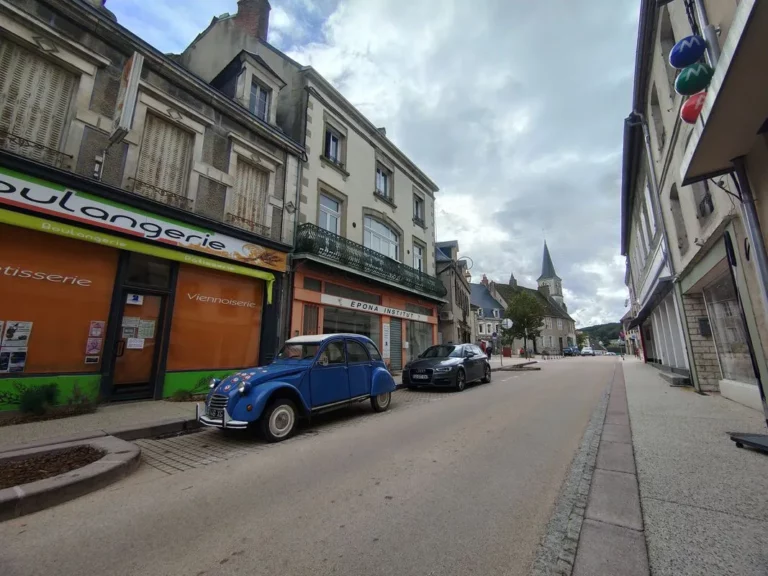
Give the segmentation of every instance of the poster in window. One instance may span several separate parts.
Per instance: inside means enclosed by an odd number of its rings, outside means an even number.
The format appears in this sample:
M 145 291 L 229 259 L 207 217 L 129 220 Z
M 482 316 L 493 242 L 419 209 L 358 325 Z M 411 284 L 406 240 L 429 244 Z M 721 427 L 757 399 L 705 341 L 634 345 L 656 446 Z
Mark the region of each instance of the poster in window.
M 88 338 L 86 348 L 86 355 L 96 355 L 100 354 L 102 346 L 102 338 Z
M 15 347 L 2 347 L 0 350 L 0 373 L 18 373 L 23 372 L 26 365 L 27 355 L 27 348 Z
M 128 338 L 126 345 L 126 349 L 138 350 L 142 350 L 144 347 L 144 339 L 140 338 Z
M 33 322 L 15 321 L 6 321 L 1 345 L 8 348 L 12 347 L 27 348 L 30 339 Z
M 139 324 L 138 331 L 138 338 L 150 339 L 154 338 L 155 332 L 155 324 L 156 324 L 154 320 L 141 320 Z
M 124 327 L 126 326 L 122 327 L 122 339 L 125 339 L 134 338 L 137 336 L 138 328 L 132 327 Z
M 390 352 L 391 348 L 390 343 L 390 324 L 385 322 L 382 326 L 383 340 L 382 353 L 383 359 L 390 359 Z
M 103 338 L 104 331 L 106 322 L 102 321 L 91 321 L 89 331 L 89 337 L 94 338 Z
M 127 327 L 138 328 L 140 324 L 140 317 L 131 317 L 125 316 L 122 320 L 122 326 Z

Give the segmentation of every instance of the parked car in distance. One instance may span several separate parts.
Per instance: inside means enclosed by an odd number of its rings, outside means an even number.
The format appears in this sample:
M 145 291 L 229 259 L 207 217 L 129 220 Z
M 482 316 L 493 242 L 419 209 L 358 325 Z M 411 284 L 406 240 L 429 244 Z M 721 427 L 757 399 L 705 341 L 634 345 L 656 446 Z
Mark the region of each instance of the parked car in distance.
M 595 356 L 595 353 L 592 347 L 585 347 L 581 349 L 580 355 L 583 356 Z
M 291 435 L 299 418 L 309 418 L 314 414 L 342 407 L 349 404 L 369 400 L 376 413 L 388 410 L 396 385 L 376 346 L 368 337 L 352 334 L 330 334 L 297 337 L 287 340 L 274 361 L 267 366 L 248 369 L 231 375 L 220 381 L 216 379 L 211 381 L 210 390 L 203 407 L 197 406 L 198 419 L 203 425 L 225 429 L 242 429 L 257 426 L 268 442 L 283 441 Z
M 471 344 L 444 344 L 430 347 L 420 354 L 418 358 L 410 362 L 404 367 L 402 375 L 404 385 L 411 389 L 426 385 L 435 386 L 452 386 L 458 391 L 465 390 L 466 384 L 476 381 L 487 383 L 491 381 L 491 369 L 486 355 L 478 346 Z
M 563 356 L 578 356 L 579 354 L 579 349 L 575 347 L 567 347 L 563 349 Z

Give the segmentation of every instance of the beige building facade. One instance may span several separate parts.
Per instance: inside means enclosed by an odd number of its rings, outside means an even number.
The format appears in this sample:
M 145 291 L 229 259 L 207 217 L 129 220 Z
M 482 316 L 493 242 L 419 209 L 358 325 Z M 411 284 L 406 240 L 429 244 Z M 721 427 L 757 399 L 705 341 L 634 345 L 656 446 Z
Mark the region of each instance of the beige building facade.
M 301 164 L 295 206 L 298 212 L 295 242 L 291 335 L 346 331 L 368 335 L 381 347 L 384 358 L 395 371 L 438 339 L 438 307 L 445 304 L 446 289 L 436 276 L 434 206 L 437 187 L 387 136 L 386 128 L 374 126 L 363 114 L 313 68 L 294 61 L 267 42 L 270 7 L 268 0 L 239 0 L 237 13 L 217 16 L 177 59 L 185 66 L 254 113 L 276 123 L 289 138 L 301 143 L 307 153 Z M 363 312 L 356 304 L 360 302 L 374 305 Z
M 719 390 L 723 395 L 756 408 L 763 406 L 756 379 L 766 371 L 766 319 L 753 250 L 746 232 L 739 184 L 731 160 L 742 154 L 751 170 L 749 177 L 757 191 L 762 187 L 765 140 L 757 136 L 737 147 L 734 131 L 744 127 L 733 120 L 729 131 L 725 114 L 714 123 L 710 118 L 725 76 L 746 27 L 767 32 L 759 2 L 702 1 L 709 23 L 719 30 L 717 51 L 723 54 L 713 61 L 711 49 L 706 57 L 716 70 L 700 118 L 692 125 L 682 121 L 679 114 L 685 99 L 674 90 L 676 72 L 669 64 L 669 53 L 678 41 L 695 33 L 701 34 L 705 23 L 698 12 L 691 20 L 683 2 L 671 2 L 659 7 L 655 2 L 642 2 L 633 110 L 625 126 L 624 251 L 627 257 L 632 320 L 627 327 L 639 330 L 646 359 L 688 375 L 698 390 Z M 758 134 L 767 114 L 754 111 L 754 134 Z M 753 100 L 742 101 L 739 114 L 752 114 Z M 724 131 L 715 141 L 714 127 Z M 730 133 L 731 140 L 724 144 L 723 133 Z M 650 141 L 645 147 L 644 129 Z M 650 149 L 651 165 L 646 161 Z

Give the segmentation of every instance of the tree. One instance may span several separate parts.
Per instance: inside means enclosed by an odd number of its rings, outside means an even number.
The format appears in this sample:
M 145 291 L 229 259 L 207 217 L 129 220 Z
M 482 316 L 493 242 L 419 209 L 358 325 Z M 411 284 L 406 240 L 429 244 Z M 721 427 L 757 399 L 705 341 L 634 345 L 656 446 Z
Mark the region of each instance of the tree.
M 504 336 L 512 338 L 521 338 L 524 342 L 524 348 L 528 350 L 527 339 L 534 339 L 540 335 L 545 315 L 545 309 L 539 300 L 533 295 L 525 291 L 521 291 L 513 296 L 505 313 L 505 317 L 510 319 L 513 323 L 512 329 L 504 330 Z
M 580 331 L 576 333 L 577 347 L 582 348 L 585 344 L 587 339 L 587 335 L 584 332 Z

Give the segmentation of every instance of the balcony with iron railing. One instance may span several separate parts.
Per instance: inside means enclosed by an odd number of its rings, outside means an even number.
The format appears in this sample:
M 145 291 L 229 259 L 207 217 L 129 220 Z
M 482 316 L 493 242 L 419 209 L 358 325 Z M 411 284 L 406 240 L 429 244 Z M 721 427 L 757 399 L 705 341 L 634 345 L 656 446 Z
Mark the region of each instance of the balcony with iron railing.
M 435 277 L 403 264 L 371 249 L 323 229 L 313 224 L 302 224 L 298 230 L 296 242 L 296 253 L 311 254 L 356 270 L 438 298 L 443 298 L 447 292 L 441 281 Z
M 7 151 L 60 169 L 69 170 L 72 168 L 73 157 L 57 150 L 4 130 L 0 130 L 0 148 Z
M 128 187 L 129 191 L 147 198 L 184 210 L 189 211 L 193 211 L 193 201 L 185 196 L 169 191 L 147 182 L 141 181 L 133 177 L 128 177 Z

